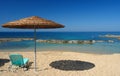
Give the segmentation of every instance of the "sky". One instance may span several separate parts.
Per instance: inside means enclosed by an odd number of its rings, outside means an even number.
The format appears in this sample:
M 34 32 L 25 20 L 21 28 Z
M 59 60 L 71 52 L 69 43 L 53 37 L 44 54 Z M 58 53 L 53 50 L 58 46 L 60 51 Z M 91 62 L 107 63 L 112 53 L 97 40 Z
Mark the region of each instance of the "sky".
M 73 31 L 76 32 L 97 31 L 120 31 L 120 0 L 0 0 L 0 32 L 15 31 L 13 32 L 22 31 L 32 31 L 34 30 L 18 29 L 13 29 L 5 28 L 1 27 L 4 23 L 21 19 L 22 18 L 33 16 L 37 16 L 50 20 L 52 20 L 65 26 L 65 28 L 59 29 L 49 29 L 51 30 L 41 29 L 37 31 L 56 31 L 65 32 L 69 32 Z

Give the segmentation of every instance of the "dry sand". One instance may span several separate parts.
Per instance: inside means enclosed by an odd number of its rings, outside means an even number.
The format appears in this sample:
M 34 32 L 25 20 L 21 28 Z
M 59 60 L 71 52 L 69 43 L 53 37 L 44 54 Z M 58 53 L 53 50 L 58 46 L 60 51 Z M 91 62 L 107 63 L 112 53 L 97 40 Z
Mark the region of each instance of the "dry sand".
M 23 71 L 23 69 L 20 69 L 15 72 L 9 72 L 8 69 L 7 69 L 10 64 L 10 62 L 7 62 L 3 61 L 6 63 L 2 64 L 1 65 L 2 58 L 3 60 L 5 59 L 9 59 L 9 54 L 13 53 L 17 53 L 21 54 L 25 57 L 29 58 L 31 63 L 32 62 L 34 61 L 34 53 L 32 52 L 0 52 L 0 60 L 1 58 L 0 62 L 1 66 L 0 64 L 0 76 L 120 76 L 120 54 L 101 55 L 95 54 L 78 53 L 74 52 L 60 52 L 50 51 L 46 51 L 44 52 L 37 52 L 37 72 L 35 72 L 33 68 L 34 68 L 34 63 L 31 64 L 33 65 L 31 65 L 29 70 L 27 71 Z M 64 70 L 56 69 L 50 66 L 49 64 L 50 64 L 55 61 L 61 61 L 59 60 L 63 60 L 82 61 L 84 64 L 85 62 L 84 66 L 88 66 L 89 68 L 89 69 L 85 68 L 87 67 L 82 67 L 83 70 Z M 90 64 L 91 66 L 91 64 L 95 66 L 90 67 L 89 66 Z M 65 68 L 67 66 L 64 66 L 61 68 Z M 79 65 L 77 64 L 76 64 L 74 65 Z M 69 65 L 68 67 L 70 67 Z M 83 63 L 82 65 L 83 66 Z

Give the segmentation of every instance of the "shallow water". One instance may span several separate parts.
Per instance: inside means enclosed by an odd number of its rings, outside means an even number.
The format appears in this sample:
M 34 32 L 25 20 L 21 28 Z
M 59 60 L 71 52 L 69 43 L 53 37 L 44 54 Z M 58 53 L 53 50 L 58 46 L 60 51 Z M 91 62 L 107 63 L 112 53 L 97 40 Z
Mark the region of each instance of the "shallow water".
M 105 54 L 109 54 L 120 53 L 120 40 L 118 40 L 114 38 L 100 38 L 99 35 L 104 35 L 109 34 L 120 35 L 120 32 L 70 32 L 72 33 L 68 32 L 49 32 L 51 33 L 45 32 L 38 32 L 37 34 L 37 38 L 40 39 L 55 39 L 60 40 L 58 39 L 67 40 L 106 40 L 104 41 L 109 40 L 114 40 L 114 42 L 113 43 L 107 42 L 102 42 L 91 44 L 57 44 L 43 43 L 39 43 L 38 41 L 37 46 L 37 50 L 42 51 L 57 51 L 57 50 L 61 51 L 65 50 L 63 51 L 72 51 L 77 52 L 90 53 Z M 0 51 L 18 51 L 16 50 L 25 51 L 33 51 L 34 49 L 34 41 L 22 41 L 18 42 L 8 42 L 0 43 Z M 20 33 L 22 32 L 15 33 L 17 32 L 12 32 L 8 33 L 8 32 L 6 33 L 0 33 L 0 37 L 2 38 L 6 37 L 8 38 L 15 37 L 19 38 L 17 37 L 29 37 L 27 38 L 33 37 L 33 33 L 31 32 L 24 33 L 26 32 L 24 32 Z
M 86 53 L 92 53 L 103 54 L 107 54 L 120 53 L 120 43 L 118 42 L 111 43 L 105 42 L 101 42 L 103 43 L 88 44 L 58 44 L 42 43 L 37 43 L 37 50 L 40 51 L 58 51 L 56 50 L 60 51 L 64 51 L 62 50 L 67 51 L 81 52 Z M 19 42 L 8 42 L 0 44 L 0 50 L 3 51 L 15 51 L 13 50 L 18 51 L 16 50 L 20 51 L 18 50 L 23 51 L 21 50 L 26 51 L 33 51 L 34 49 L 34 42 L 32 41 L 23 41 Z

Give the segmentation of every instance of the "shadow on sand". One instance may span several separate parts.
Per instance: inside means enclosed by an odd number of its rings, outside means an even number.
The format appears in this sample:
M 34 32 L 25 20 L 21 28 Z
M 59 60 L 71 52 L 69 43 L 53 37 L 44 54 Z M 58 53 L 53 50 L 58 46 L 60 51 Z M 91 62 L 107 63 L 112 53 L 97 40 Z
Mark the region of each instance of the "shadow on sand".
M 83 61 L 73 60 L 61 60 L 59 61 L 55 61 L 49 64 L 50 66 L 56 69 L 58 69 L 68 71 L 80 71 L 92 69 L 92 68 L 96 66 L 92 63 Z
M 0 67 L 4 65 L 4 64 L 9 62 L 11 60 L 7 59 L 0 59 Z
M 29 62 L 27 66 L 27 70 L 30 69 L 33 63 L 34 62 Z

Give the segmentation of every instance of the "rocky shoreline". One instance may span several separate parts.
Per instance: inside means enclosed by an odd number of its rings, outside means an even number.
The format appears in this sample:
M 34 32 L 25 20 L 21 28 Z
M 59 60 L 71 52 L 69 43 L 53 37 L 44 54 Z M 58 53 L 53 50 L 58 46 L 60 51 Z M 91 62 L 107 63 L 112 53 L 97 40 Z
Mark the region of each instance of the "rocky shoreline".
M 98 42 L 105 42 L 107 41 L 101 40 L 39 40 L 41 39 L 37 40 L 37 42 L 44 43 L 49 43 L 62 44 L 92 44 Z M 107 42 L 115 42 L 112 40 L 108 40 Z
M 33 38 L 0 38 L 0 43 L 4 42 L 8 42 L 17 41 L 29 40 L 33 40 Z
M 97 42 L 115 42 L 112 40 L 106 40 L 108 41 L 102 40 L 46 40 L 38 39 L 37 42 L 42 43 L 48 43 L 61 44 L 93 44 Z M 21 41 L 28 40 L 33 40 L 33 38 L 0 38 L 0 43 L 7 42 Z

